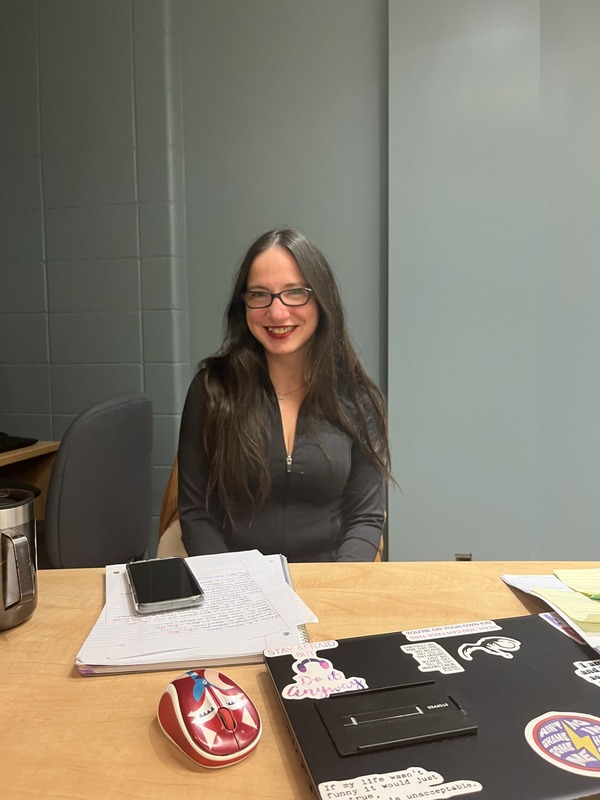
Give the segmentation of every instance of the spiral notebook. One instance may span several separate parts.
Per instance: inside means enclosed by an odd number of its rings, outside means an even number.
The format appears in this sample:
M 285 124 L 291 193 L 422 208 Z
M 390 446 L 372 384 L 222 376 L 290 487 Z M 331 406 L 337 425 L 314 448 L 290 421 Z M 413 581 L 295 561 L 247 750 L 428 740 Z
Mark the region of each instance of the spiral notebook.
M 181 668 L 220 666 L 261 662 L 264 649 L 308 642 L 306 623 L 317 619 L 294 591 L 287 561 L 282 555 L 264 557 L 257 551 L 194 557 L 186 559 L 204 590 L 204 602 L 200 607 L 143 616 L 136 614 L 132 604 L 129 585 L 125 576 L 125 565 L 106 566 L 106 604 L 76 658 L 77 669 L 83 675 L 153 671 Z

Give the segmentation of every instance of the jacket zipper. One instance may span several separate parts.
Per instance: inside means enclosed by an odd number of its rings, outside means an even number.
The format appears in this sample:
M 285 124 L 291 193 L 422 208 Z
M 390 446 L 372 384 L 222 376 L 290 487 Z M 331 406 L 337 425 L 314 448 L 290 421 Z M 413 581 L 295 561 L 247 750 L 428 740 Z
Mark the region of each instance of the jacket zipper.
M 291 473 L 292 469 L 292 456 L 291 454 L 286 456 L 286 471 L 287 473 Z

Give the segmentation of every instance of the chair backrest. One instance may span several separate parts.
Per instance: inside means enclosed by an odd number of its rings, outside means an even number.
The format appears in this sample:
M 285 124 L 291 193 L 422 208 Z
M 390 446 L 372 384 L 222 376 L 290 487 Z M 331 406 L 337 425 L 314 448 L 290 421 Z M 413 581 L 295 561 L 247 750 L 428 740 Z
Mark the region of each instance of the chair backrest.
M 178 505 L 178 462 L 176 455 L 171 472 L 164 491 L 159 518 L 159 528 L 158 532 L 159 540 L 172 523 L 179 518 Z
M 139 391 L 117 395 L 97 403 L 78 416 L 65 433 L 56 456 L 49 484 L 41 545 L 51 568 L 93 567 L 125 562 L 145 555 L 149 545 L 151 526 L 153 416 L 151 399 Z

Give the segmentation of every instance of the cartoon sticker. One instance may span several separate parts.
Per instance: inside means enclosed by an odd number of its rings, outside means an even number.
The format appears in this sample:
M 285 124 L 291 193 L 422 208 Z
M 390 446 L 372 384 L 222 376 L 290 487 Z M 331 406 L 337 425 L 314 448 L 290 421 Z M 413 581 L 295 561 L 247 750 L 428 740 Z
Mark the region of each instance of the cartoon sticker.
M 446 783 L 439 773 L 426 770 L 420 767 L 411 767 L 401 771 L 382 774 L 372 774 L 345 780 L 322 782 L 318 787 L 321 800 L 334 800 L 345 797 L 351 797 L 355 800 L 414 800 L 418 798 L 449 797 L 463 795 L 481 791 L 483 787 L 479 782 L 466 779 L 457 780 Z
M 525 729 L 525 738 L 534 751 L 548 762 L 560 768 L 577 774 L 600 778 L 600 718 L 591 715 L 568 712 L 549 712 L 530 721 Z
M 294 662 L 292 666 L 295 673 L 293 684 L 288 684 L 282 691 L 283 698 L 293 700 L 325 698 L 332 694 L 343 692 L 354 691 L 369 688 L 364 678 L 354 677 L 346 678 L 343 672 L 335 669 L 330 661 L 321 657 L 308 657 Z
M 419 663 L 419 670 L 422 672 L 440 672 L 444 674 L 463 672 L 464 668 L 440 645 L 435 642 L 423 642 L 419 643 L 411 644 L 401 646 L 402 651 L 412 655 Z
M 464 660 L 473 661 L 472 653 L 478 651 L 509 659 L 513 659 L 513 653 L 519 650 L 522 643 L 512 637 L 492 636 L 480 638 L 476 643 L 463 643 L 458 649 L 458 653 Z
M 575 674 L 580 677 L 585 679 L 587 681 L 600 687 L 600 660 L 591 660 L 589 661 L 580 661 L 574 662 Z
M 478 633 L 488 632 L 501 630 L 501 628 L 495 621 L 489 620 L 474 621 L 476 622 L 455 624 L 403 631 L 404 635 L 408 641 L 419 641 L 443 638 L 459 635 L 475 635 Z

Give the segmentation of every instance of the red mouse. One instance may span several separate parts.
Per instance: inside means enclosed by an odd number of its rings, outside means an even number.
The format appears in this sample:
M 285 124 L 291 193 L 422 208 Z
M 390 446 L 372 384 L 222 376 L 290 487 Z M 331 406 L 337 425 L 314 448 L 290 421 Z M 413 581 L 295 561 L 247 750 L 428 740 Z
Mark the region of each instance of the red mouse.
M 183 753 L 202 766 L 212 768 L 224 767 L 246 758 L 257 746 L 262 730 L 260 717 L 252 701 L 232 679 L 213 669 L 195 669 L 175 678 L 165 689 L 159 701 L 157 713 L 159 723 L 164 733 Z

